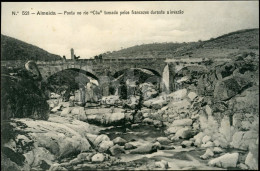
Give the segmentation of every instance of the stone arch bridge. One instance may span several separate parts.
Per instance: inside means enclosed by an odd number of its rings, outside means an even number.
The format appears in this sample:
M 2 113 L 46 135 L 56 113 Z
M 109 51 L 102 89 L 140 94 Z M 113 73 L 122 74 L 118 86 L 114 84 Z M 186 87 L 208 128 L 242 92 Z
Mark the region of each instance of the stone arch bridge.
M 170 68 L 168 76 L 172 78 L 164 78 L 162 79 L 167 80 L 169 85 L 171 83 L 176 71 L 177 71 L 184 67 L 193 65 L 198 66 L 205 67 L 204 62 L 208 60 L 204 58 L 188 59 L 170 59 L 166 60 L 165 58 L 129 58 L 127 59 L 92 59 L 70 60 L 44 61 L 36 61 L 39 69 L 42 76 L 45 81 L 52 75 L 63 70 L 69 69 L 73 69 L 84 73 L 88 73 L 94 76 L 101 84 L 107 81 L 108 75 L 112 76 L 116 73 L 123 70 L 133 68 L 137 68 L 146 69 L 158 74 L 163 77 L 163 73 L 166 67 Z M 1 61 L 1 66 L 14 67 L 23 67 L 26 61 Z M 171 87 L 170 85 L 167 87 Z
M 116 72 L 127 69 L 134 68 L 140 68 L 149 70 L 157 73 L 161 75 L 162 75 L 164 67 L 166 66 L 165 59 L 83 59 L 81 60 L 70 60 L 50 61 L 46 62 L 42 61 L 38 61 L 36 62 L 44 80 L 45 80 L 52 75 L 60 71 L 68 69 L 77 69 L 78 71 L 87 72 L 99 79 L 99 81 L 102 81 L 102 78 L 108 76 L 108 75 L 113 76 Z

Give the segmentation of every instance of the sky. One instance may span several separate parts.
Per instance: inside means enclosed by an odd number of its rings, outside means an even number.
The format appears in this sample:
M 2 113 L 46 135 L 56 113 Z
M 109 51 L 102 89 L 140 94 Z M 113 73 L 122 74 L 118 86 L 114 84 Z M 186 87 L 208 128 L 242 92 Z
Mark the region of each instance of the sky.
M 166 1 L 160 2 L 156 1 L 130 2 L 124 2 L 1 2 L 1 34 L 9 36 L 37 46 L 51 53 L 70 58 L 70 49 L 73 48 L 76 55 L 82 58 L 90 58 L 96 55 L 110 51 L 114 51 L 133 46 L 150 43 L 177 42 L 188 42 L 202 40 L 207 40 L 231 32 L 243 29 L 254 28 L 259 28 L 259 1 L 191 1 L 187 2 L 179 1 Z M 138 11 L 177 11 L 182 10 L 184 14 L 131 14 L 131 10 Z M 130 15 L 104 15 L 104 11 L 129 11 Z M 38 15 L 30 13 L 36 13 L 41 10 L 45 12 L 52 11 L 63 14 L 53 15 Z M 94 15 L 90 13 L 87 15 L 83 15 L 83 11 L 94 11 L 93 10 L 102 11 L 101 15 Z M 81 15 L 64 15 L 64 11 L 71 12 L 82 12 Z M 25 14 L 29 11 L 29 15 L 22 15 L 23 10 Z M 12 15 L 12 12 L 20 12 L 16 15 Z

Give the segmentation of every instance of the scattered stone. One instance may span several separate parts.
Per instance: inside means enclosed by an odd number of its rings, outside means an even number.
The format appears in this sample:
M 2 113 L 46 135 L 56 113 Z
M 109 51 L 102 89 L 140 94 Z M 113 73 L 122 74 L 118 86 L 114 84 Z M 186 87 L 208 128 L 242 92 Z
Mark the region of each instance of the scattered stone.
M 67 169 L 60 165 L 61 164 L 56 163 L 52 165 L 51 166 L 49 169 L 49 171 L 67 171 Z
M 188 96 L 192 102 L 196 97 L 197 97 L 199 96 L 195 93 L 194 92 L 190 92 L 188 95 Z
M 91 153 L 87 153 L 83 152 L 85 153 L 81 153 L 76 157 L 81 161 L 90 161 L 92 156 L 94 155 Z
M 112 95 L 110 96 L 103 96 L 101 100 L 101 104 L 110 105 L 114 105 L 122 103 L 121 102 L 119 96 Z
M 68 108 L 64 108 L 61 113 L 60 116 L 67 117 L 65 116 L 69 116 L 68 115 L 71 111 L 72 110 L 69 106 Z
M 164 111 L 168 109 L 169 107 L 168 106 L 164 106 L 164 107 L 160 109 L 163 111 Z
M 147 118 L 146 118 L 142 121 L 144 122 L 142 123 L 153 124 L 153 119 Z
M 126 143 L 124 147 L 125 150 L 129 150 L 137 148 L 137 147 L 130 143 Z
M 184 127 L 186 128 L 182 128 L 177 131 L 175 135 L 176 138 L 179 138 L 188 139 L 193 137 L 193 134 L 190 128 Z
M 251 152 L 249 152 L 246 158 L 245 163 L 249 168 L 250 169 L 254 170 L 258 170 L 258 159 L 257 161 L 256 156 L 255 158 Z
M 124 147 L 122 147 L 117 144 L 115 145 L 109 149 L 109 151 L 111 154 L 111 155 L 115 156 L 119 154 L 125 153 L 124 149 L 122 148 Z
M 240 149 L 247 150 L 247 144 L 244 144 L 243 137 L 245 133 L 244 131 L 238 131 L 240 132 L 235 132 L 232 138 L 232 142 L 230 144 L 232 147 Z
M 132 123 L 131 128 L 135 128 L 139 126 L 139 124 L 133 124 Z
M 143 113 L 143 117 L 146 118 L 150 117 L 149 116 L 149 113 Z
M 93 161 L 91 162 L 103 162 L 105 160 L 105 156 L 101 153 L 98 153 L 94 155 L 91 160 Z
M 100 152 L 104 152 L 108 150 L 108 149 L 114 145 L 113 141 L 102 141 L 99 145 L 98 151 Z
M 204 137 L 204 133 L 202 132 L 201 132 L 196 135 L 194 137 L 195 140 L 194 145 L 199 146 L 200 146 L 202 142 L 202 138 Z
M 194 143 L 192 141 L 188 141 L 186 140 L 181 143 L 181 144 L 183 148 L 189 147 Z
M 176 126 L 172 126 L 168 128 L 165 132 L 165 133 L 170 134 L 175 134 L 178 130 L 182 128 L 183 127 Z
M 251 130 L 249 129 L 253 126 L 252 125 L 249 121 L 243 121 L 241 123 L 242 125 L 242 129 L 245 130 Z
M 159 100 L 152 102 L 151 107 L 152 105 L 152 108 L 156 109 L 160 109 L 167 104 L 165 100 L 159 99 L 161 100 Z
M 174 120 L 174 123 L 173 121 L 172 126 L 188 126 L 192 125 L 192 120 L 190 119 L 182 119 L 180 120 Z
M 219 147 L 220 145 L 220 144 L 219 140 L 214 140 L 213 142 L 216 147 Z
M 158 137 L 156 140 L 161 144 L 166 145 L 172 142 L 166 137 Z
M 217 158 L 210 160 L 208 164 L 211 166 L 224 167 L 222 168 L 235 167 L 237 166 L 238 156 L 239 158 L 239 153 L 231 153 L 233 154 L 228 153 L 226 154 L 225 154 Z
M 205 110 L 208 115 L 208 116 L 212 115 L 212 109 L 208 106 L 210 105 L 206 105 L 205 108 Z
M 155 120 L 153 120 L 153 125 L 158 128 L 158 127 L 162 127 L 163 126 L 161 121 Z
M 214 145 L 214 143 L 212 141 L 208 141 L 206 144 L 202 144 L 201 147 L 206 148 L 215 146 Z
M 58 112 L 56 111 L 61 111 L 62 105 L 63 104 L 59 104 L 59 105 L 55 107 L 50 111 L 53 113 Z
M 88 133 L 86 133 L 86 135 L 89 141 L 92 141 L 90 142 L 94 143 L 95 139 L 99 136 L 94 134 Z
M 187 89 L 180 89 L 182 90 L 178 90 L 168 95 L 167 96 L 167 100 L 179 100 L 184 99 L 187 94 Z
M 211 140 L 211 136 L 205 135 L 202 139 L 202 143 L 205 144 L 209 141 Z
M 224 152 L 224 150 L 222 148 L 218 147 L 214 147 L 213 150 L 214 153 L 216 154 Z
M 209 157 L 213 157 L 214 155 L 213 151 L 209 148 L 208 148 L 205 153 L 201 156 L 199 157 L 205 160 L 209 158 Z
M 71 165 L 75 165 L 81 162 L 81 160 L 77 158 L 75 158 L 68 163 Z
M 114 114 L 110 114 L 110 116 L 107 122 L 107 125 L 109 123 L 113 124 L 114 123 L 123 121 L 125 118 L 125 114 L 123 113 L 112 113 Z
M 84 113 L 85 115 L 85 112 L 84 107 L 74 107 L 71 111 L 72 114 L 78 114 L 76 115 L 83 114 Z
M 248 166 L 242 163 L 240 163 L 236 166 L 239 168 L 243 170 L 248 170 Z M 256 170 L 256 169 L 255 168 L 255 170 Z
M 169 166 L 167 161 L 163 160 L 160 161 L 156 162 L 155 163 L 155 167 L 162 169 L 168 169 Z
M 160 142 L 155 142 L 155 144 L 154 142 L 152 146 L 154 147 L 152 148 L 161 149 L 162 144 L 161 146 Z
M 93 144 L 96 146 L 97 146 L 103 141 L 110 141 L 109 137 L 107 135 L 103 134 L 101 135 L 99 135 L 95 140 Z
M 188 112 L 188 108 L 189 110 L 191 104 L 190 101 L 189 101 L 186 99 L 179 101 L 172 101 L 169 103 L 168 103 L 167 107 L 168 105 L 170 109 L 171 108 L 177 110 L 182 110 L 186 109 L 187 113 Z
M 121 146 L 126 145 L 124 144 L 128 142 L 124 139 L 120 137 L 118 137 L 114 139 L 113 142 L 115 144 L 117 144 Z
M 147 154 L 152 153 L 157 151 L 158 147 L 153 145 L 154 144 L 144 144 L 144 145 L 137 147 L 137 148 L 130 151 L 131 154 Z

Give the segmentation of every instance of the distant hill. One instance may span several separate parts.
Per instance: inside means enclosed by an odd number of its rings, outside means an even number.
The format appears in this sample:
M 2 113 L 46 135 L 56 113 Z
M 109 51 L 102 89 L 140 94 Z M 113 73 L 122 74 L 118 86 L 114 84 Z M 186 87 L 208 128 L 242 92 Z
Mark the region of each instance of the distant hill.
M 38 47 L 24 42 L 1 34 L 1 60 L 36 60 L 34 61 L 41 60 L 41 61 L 56 60 L 61 59 L 61 57 L 57 55 L 52 54 Z
M 154 57 L 152 56 L 159 58 L 165 58 L 166 56 L 170 57 L 169 55 L 173 54 L 176 50 L 178 48 L 186 45 L 186 43 L 155 43 L 151 44 L 138 45 L 131 47 L 119 50 L 120 51 L 109 52 L 107 53 L 102 55 L 104 59 L 105 58 L 147 58 Z
M 257 51 L 259 48 L 259 28 L 255 29 L 251 29 L 241 30 L 223 35 L 216 38 L 212 38 L 206 41 L 191 42 L 185 43 L 159 43 L 139 45 L 119 50 L 120 51 L 109 52 L 101 55 L 104 58 L 109 58 L 113 59 L 118 58 L 167 58 L 190 57 L 206 57 L 210 58 L 221 57 L 229 57 L 231 54 L 234 55 L 242 50 Z

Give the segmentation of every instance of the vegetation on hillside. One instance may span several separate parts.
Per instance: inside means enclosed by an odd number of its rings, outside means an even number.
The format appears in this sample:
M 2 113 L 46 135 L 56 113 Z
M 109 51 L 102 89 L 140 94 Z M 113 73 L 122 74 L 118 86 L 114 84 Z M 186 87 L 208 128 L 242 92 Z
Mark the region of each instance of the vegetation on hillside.
M 119 50 L 120 51 L 109 52 L 102 54 L 103 58 L 158 58 L 169 58 L 185 56 L 193 57 L 197 55 L 193 55 L 196 51 L 200 50 L 200 55 L 204 53 L 206 49 L 211 51 L 212 49 L 218 50 L 224 49 L 229 52 L 236 49 L 247 49 L 254 50 L 259 49 L 259 28 L 256 29 L 251 29 L 241 30 L 223 35 L 216 38 L 212 38 L 206 41 L 202 41 L 200 40 L 196 42 L 180 43 L 158 43 L 138 45 L 131 47 Z M 214 53 L 219 53 L 219 51 L 212 51 Z
M 33 60 L 38 61 L 36 60 L 44 61 L 53 60 L 57 60 L 61 59 L 61 57 L 57 55 L 52 54 L 38 47 L 10 37 L 3 35 L 1 35 L 1 60 Z

